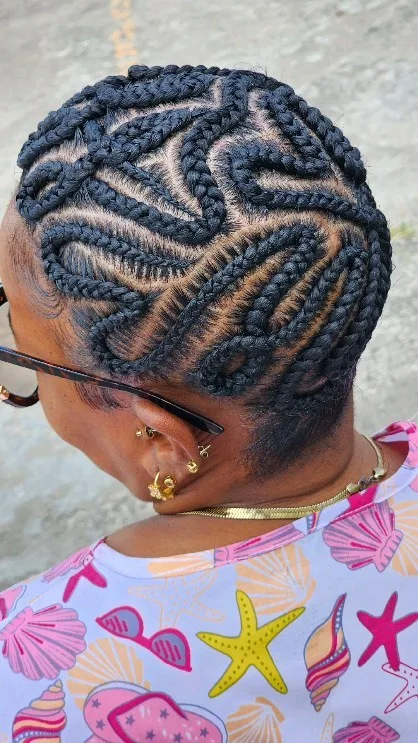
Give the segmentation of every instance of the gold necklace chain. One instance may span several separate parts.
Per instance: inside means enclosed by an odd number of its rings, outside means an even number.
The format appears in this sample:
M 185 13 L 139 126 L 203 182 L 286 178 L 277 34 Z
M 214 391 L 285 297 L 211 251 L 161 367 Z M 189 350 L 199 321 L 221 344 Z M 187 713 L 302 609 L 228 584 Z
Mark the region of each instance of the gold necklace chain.
M 293 520 L 311 515 L 348 497 L 363 490 L 373 483 L 377 482 L 385 476 L 387 471 L 381 450 L 371 438 L 364 435 L 365 439 L 371 444 L 377 456 L 377 465 L 369 478 L 362 478 L 356 483 L 350 483 L 341 491 L 334 496 L 324 501 L 310 505 L 295 507 L 241 507 L 215 506 L 181 513 L 178 515 L 197 515 L 227 519 L 256 520 Z

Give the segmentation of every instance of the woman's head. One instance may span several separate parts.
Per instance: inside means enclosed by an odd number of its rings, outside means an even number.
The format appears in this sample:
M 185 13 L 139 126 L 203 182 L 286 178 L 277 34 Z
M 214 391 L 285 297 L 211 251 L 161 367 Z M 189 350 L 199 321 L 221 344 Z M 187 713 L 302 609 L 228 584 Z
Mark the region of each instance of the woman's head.
M 45 338 L 44 359 L 153 388 L 224 424 L 229 445 L 237 448 L 256 472 L 267 459 L 271 471 L 285 467 L 305 447 L 326 437 L 340 418 L 350 396 L 356 365 L 380 315 L 390 283 L 390 244 L 385 218 L 377 209 L 365 181 L 365 171 L 359 153 L 319 110 L 311 108 L 286 85 L 255 72 L 171 66 L 163 68 L 133 67 L 127 77 L 112 77 L 82 91 L 43 121 L 23 146 L 18 161 L 23 170 L 16 201 L 4 223 L 1 268 L 14 317 L 20 306 L 21 350 L 41 356 L 40 334 Z M 128 477 L 125 461 L 116 465 L 115 445 L 140 418 L 159 431 L 163 423 L 152 406 L 74 386 L 50 378 L 41 380 L 41 400 L 56 430 L 135 491 L 148 463 L 142 459 Z M 182 430 L 177 457 L 194 451 L 195 432 Z M 138 458 L 138 445 L 131 431 L 133 446 L 128 455 Z M 67 398 L 57 396 L 67 384 Z

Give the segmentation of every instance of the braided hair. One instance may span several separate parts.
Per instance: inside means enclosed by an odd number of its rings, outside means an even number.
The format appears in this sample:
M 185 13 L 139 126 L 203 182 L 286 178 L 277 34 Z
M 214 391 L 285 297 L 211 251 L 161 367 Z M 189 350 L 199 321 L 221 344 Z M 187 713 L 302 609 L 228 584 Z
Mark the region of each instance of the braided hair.
M 127 76 L 109 77 L 75 95 L 57 111 L 49 114 L 23 146 L 17 161 L 23 172 L 17 195 L 18 212 L 33 229 L 46 275 L 64 301 L 70 302 L 75 323 L 89 341 L 79 357 L 92 368 L 120 376 L 140 375 L 141 379 L 163 379 L 174 385 L 188 385 L 208 395 L 237 397 L 258 420 L 252 451 L 257 462 L 268 456 L 272 463 L 291 458 L 295 447 L 325 433 L 338 420 L 351 388 L 357 363 L 382 311 L 390 284 L 391 250 L 387 224 L 368 187 L 360 153 L 320 110 L 308 106 L 289 86 L 254 71 L 171 65 L 164 67 L 133 66 Z

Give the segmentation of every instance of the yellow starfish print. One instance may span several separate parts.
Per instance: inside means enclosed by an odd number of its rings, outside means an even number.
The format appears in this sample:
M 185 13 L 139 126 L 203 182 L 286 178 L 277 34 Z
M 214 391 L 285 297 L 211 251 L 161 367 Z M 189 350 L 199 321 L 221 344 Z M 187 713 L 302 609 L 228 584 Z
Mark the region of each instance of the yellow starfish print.
M 197 637 L 210 647 L 230 657 L 232 661 L 224 674 L 209 692 L 209 698 L 215 698 L 227 690 L 240 680 L 251 666 L 255 667 L 276 691 L 285 694 L 288 690 L 286 685 L 268 650 L 268 645 L 279 635 L 282 630 L 297 619 L 305 611 L 305 607 L 300 607 L 286 613 L 260 627 L 259 627 L 256 613 L 250 597 L 239 589 L 236 593 L 237 602 L 241 620 L 241 631 L 239 635 L 232 637 L 203 632 L 198 633 Z

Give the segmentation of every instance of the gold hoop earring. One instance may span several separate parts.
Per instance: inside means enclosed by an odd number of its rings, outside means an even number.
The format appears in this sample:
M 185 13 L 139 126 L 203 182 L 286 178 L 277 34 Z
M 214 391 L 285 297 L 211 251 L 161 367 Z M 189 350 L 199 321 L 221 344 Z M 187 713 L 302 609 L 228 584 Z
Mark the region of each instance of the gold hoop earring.
M 163 491 L 164 496 L 165 495 L 166 499 L 172 499 L 175 495 L 175 488 L 176 482 L 175 478 L 171 476 L 167 476 L 164 480 L 163 483 L 165 487 Z
M 162 487 L 159 482 L 160 472 L 158 471 L 155 477 L 153 482 L 148 487 L 149 492 L 151 497 L 156 500 L 165 501 L 173 498 L 175 494 L 175 489 L 176 481 L 174 477 L 168 476 L 164 479 L 163 484 L 166 487 Z
M 153 438 L 157 432 L 155 430 L 148 426 L 145 427 L 145 431 L 146 435 L 150 438 Z

